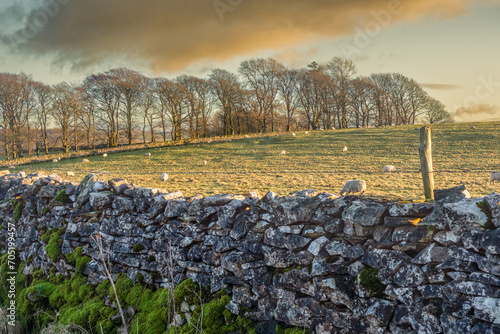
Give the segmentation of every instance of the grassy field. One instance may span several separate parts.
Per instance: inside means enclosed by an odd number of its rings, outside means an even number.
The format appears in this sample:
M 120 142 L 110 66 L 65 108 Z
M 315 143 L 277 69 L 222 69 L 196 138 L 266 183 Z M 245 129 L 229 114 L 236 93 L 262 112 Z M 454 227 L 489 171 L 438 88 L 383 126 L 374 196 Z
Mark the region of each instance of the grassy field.
M 419 169 L 418 145 L 419 137 L 418 125 L 382 128 L 356 129 L 302 133 L 257 138 L 247 138 L 226 142 L 195 144 L 112 154 L 105 158 L 101 156 L 89 157 L 90 163 L 83 163 L 81 158 L 63 160 L 57 163 L 42 163 L 17 167 L 15 171 L 56 173 L 78 183 L 88 172 L 100 173 L 100 179 L 122 178 L 141 186 L 162 188 L 169 191 L 180 190 L 187 196 L 200 193 L 206 195 L 224 193 L 246 194 L 251 190 L 256 190 L 262 195 L 271 190 L 281 195 L 309 188 L 330 192 L 338 193 L 346 180 L 363 179 L 367 184 L 367 194 L 392 199 L 423 199 L 423 189 Z M 470 129 L 470 124 L 461 123 L 432 126 L 433 156 L 436 188 L 445 188 L 465 184 L 473 197 L 500 191 L 500 184 L 489 185 L 489 171 L 500 171 L 500 122 L 487 123 L 474 123 L 475 131 Z M 395 165 L 399 173 L 380 173 L 385 164 Z M 161 182 L 160 175 L 163 171 L 169 174 L 168 182 Z M 76 177 L 65 177 L 65 171 L 75 171 Z M 348 152 L 342 152 L 342 146 L 348 146 Z M 144 157 L 147 151 L 153 155 L 148 158 Z M 287 151 L 285 155 L 279 156 L 281 150 Z M 203 167 L 204 159 L 209 163 Z

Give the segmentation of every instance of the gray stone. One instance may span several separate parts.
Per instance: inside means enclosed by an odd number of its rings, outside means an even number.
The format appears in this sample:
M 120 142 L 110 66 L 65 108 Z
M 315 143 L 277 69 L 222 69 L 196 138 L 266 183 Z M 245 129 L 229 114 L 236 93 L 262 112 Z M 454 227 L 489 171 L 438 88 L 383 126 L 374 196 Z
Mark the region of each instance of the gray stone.
M 390 216 L 401 217 L 424 217 L 428 215 L 434 210 L 435 204 L 433 203 L 395 203 L 391 205 L 388 208 Z
M 329 240 L 325 237 L 323 236 L 313 241 L 310 245 L 307 250 L 312 254 L 315 256 L 319 254 L 320 250 L 324 247 L 324 245 L 328 243 Z
M 367 310 L 365 314 L 365 319 L 368 324 L 379 327 L 386 327 L 390 318 L 391 318 L 396 307 L 396 302 L 376 298 L 372 298 L 369 302 Z
M 386 206 L 380 204 L 361 202 L 363 201 L 354 201 L 348 208 L 343 211 L 342 217 L 345 222 L 354 223 L 364 226 L 374 226 L 379 224 L 384 214 L 387 210 Z
M 472 300 L 472 305 L 474 309 L 474 316 L 479 319 L 495 324 L 500 324 L 500 298 L 480 297 L 473 297 Z
M 113 199 L 115 195 L 113 192 L 109 191 L 105 191 L 101 192 L 94 192 L 89 194 L 89 202 L 91 207 L 96 210 L 99 211 L 112 207 Z
M 488 218 L 477 205 L 477 203 L 481 202 L 482 198 L 478 198 L 474 199 L 465 199 L 456 203 L 448 203 L 443 205 L 444 218 L 451 230 L 455 233 L 460 235 L 464 232 L 474 230 L 482 230 L 487 222 Z

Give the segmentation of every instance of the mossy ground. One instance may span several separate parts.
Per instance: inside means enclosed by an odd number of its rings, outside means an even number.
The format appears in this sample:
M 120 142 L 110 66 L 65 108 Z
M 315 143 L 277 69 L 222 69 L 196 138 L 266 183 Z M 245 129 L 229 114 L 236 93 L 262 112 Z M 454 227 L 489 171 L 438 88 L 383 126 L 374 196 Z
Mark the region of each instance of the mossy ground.
M 122 308 L 134 307 L 136 313 L 128 325 L 131 334 L 196 334 L 201 327 L 204 334 L 255 333 L 255 324 L 250 320 L 231 314 L 225 307 L 231 300 L 224 290 L 212 295 L 206 290 L 201 288 L 191 280 L 183 281 L 174 291 L 162 288 L 154 290 L 142 283 L 135 283 L 123 274 L 119 274 L 115 283 Z M 110 307 L 106 300 L 114 302 L 114 294 L 110 284 L 107 280 L 96 286 L 87 284 L 87 277 L 78 272 L 66 277 L 56 272 L 45 274 L 40 270 L 27 279 L 22 273 L 24 266 L 21 262 L 16 279 L 17 287 L 17 318 L 21 320 L 24 333 L 38 333 L 48 326 L 61 325 L 65 326 L 70 324 L 80 326 L 90 333 L 107 333 L 118 333 L 118 325 L 111 321 L 110 317 L 117 314 L 116 308 Z M 172 321 L 174 308 L 179 312 L 183 301 L 193 307 L 192 318 L 182 326 L 172 327 L 168 324 Z M 0 278 L 3 287 L 6 282 L 6 256 L 2 256 L 0 264 L 2 271 Z M 69 261 L 77 263 L 81 256 L 81 249 L 76 249 L 66 256 Z M 285 330 L 280 328 L 279 334 L 305 333 L 302 329 L 290 328 Z M 0 288 L 0 307 L 6 305 L 8 299 L 5 290 Z
M 364 268 L 359 275 L 359 281 L 360 285 L 367 289 L 370 293 L 372 297 L 380 297 L 385 289 L 385 287 L 377 276 L 379 270 L 375 268 Z
M 66 194 L 66 190 L 64 189 L 63 189 L 54 197 L 54 201 L 63 202 L 65 203 L 70 202 L 69 196 Z
M 230 142 L 202 143 L 111 154 L 106 158 L 99 156 L 88 157 L 90 163 L 82 164 L 80 159 L 61 160 L 58 164 L 46 163 L 27 165 L 21 168 L 28 173 L 38 171 L 61 174 L 69 170 L 75 171 L 76 176 L 66 178 L 78 182 L 91 172 L 103 171 L 102 179 L 123 178 L 140 186 L 164 188 L 171 191 L 181 190 L 186 197 L 198 193 L 206 195 L 221 193 L 245 194 L 250 190 L 256 190 L 263 194 L 271 190 L 281 195 L 300 190 L 313 188 L 321 191 L 338 192 L 346 180 L 360 179 L 367 181 L 367 195 L 396 199 L 423 199 L 422 179 L 418 173 L 420 163 L 418 154 L 419 136 L 418 125 L 381 128 L 350 129 L 331 131 L 311 131 L 307 134 L 299 133 L 293 138 L 290 133 L 268 137 L 244 138 Z M 470 130 L 470 124 L 462 123 L 432 125 L 434 177 L 436 189 L 440 189 L 465 184 L 473 197 L 486 195 L 499 190 L 498 184 L 489 185 L 489 171 L 497 170 L 500 163 L 498 144 L 500 140 L 500 122 L 474 123 L 476 131 Z M 400 173 L 368 173 L 372 171 L 380 172 L 385 164 L 394 165 Z M 169 182 L 161 182 L 160 175 L 163 171 L 169 174 Z M 144 152 L 151 152 L 151 158 L 144 158 Z M 340 152 L 343 146 L 348 146 L 348 152 Z M 280 150 L 286 150 L 286 155 L 279 156 Z M 203 167 L 204 159 L 209 163 Z M 469 172 L 480 170 L 485 172 Z
M 54 262 L 58 260 L 62 253 L 61 248 L 63 241 L 60 237 L 65 233 L 64 227 L 60 229 L 56 229 L 48 230 L 41 236 L 41 241 L 46 244 L 45 249 L 49 258 Z

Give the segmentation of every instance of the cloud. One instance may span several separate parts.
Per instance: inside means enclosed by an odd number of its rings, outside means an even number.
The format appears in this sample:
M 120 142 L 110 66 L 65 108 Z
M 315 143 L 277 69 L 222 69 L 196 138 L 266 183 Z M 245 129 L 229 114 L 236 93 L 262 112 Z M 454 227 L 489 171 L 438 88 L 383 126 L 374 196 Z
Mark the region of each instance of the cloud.
M 477 104 L 467 107 L 461 107 L 457 109 L 453 115 L 462 119 L 473 120 L 482 120 L 486 117 L 493 118 L 490 116 L 495 116 L 495 115 L 500 117 L 500 106 L 487 104 Z
M 453 90 L 466 88 L 463 86 L 448 84 L 437 84 L 427 83 L 423 83 L 420 85 L 424 88 L 426 88 L 438 90 Z
M 49 54 L 58 64 L 69 64 L 74 68 L 84 69 L 111 59 L 122 59 L 147 66 L 156 71 L 176 71 L 201 62 L 216 62 L 269 50 L 278 50 L 297 47 L 308 42 L 351 35 L 358 29 L 364 29 L 367 23 L 383 22 L 384 27 L 398 22 L 413 21 L 431 15 L 446 19 L 466 12 L 471 4 L 485 2 L 480 0 L 318 0 L 313 3 L 301 0 L 189 0 L 142 0 L 40 0 L 30 11 L 8 8 L 10 17 L 16 16 L 16 22 L 25 22 L 24 26 L 12 32 L 0 31 L 0 43 L 11 45 L 15 51 L 35 57 Z M 389 13 L 390 3 L 399 3 L 398 12 Z

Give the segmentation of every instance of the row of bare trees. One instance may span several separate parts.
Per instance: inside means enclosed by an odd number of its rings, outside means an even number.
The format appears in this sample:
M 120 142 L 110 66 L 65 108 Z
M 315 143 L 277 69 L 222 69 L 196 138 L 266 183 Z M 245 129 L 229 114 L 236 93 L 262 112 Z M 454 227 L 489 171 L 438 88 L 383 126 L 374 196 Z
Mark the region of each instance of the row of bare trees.
M 81 85 L 60 84 L 51 86 L 33 80 L 25 74 L 0 73 L 0 133 L 4 156 L 8 159 L 42 152 L 46 154 L 53 148 L 61 147 L 64 152 L 84 146 L 90 148 L 100 145 L 114 146 L 142 142 L 157 142 L 159 135 L 162 141 L 223 135 L 308 129 L 403 125 L 423 121 L 429 123 L 454 121 L 442 104 L 428 95 L 416 81 L 397 73 L 374 74 L 368 77 L 356 76 L 356 69 L 351 60 L 335 57 L 331 62 L 324 64 L 313 63 L 302 69 L 290 69 L 273 59 L 252 59 L 241 62 L 237 74 L 223 69 L 213 69 L 206 79 L 185 75 L 172 79 L 147 77 L 138 72 L 123 68 L 114 69 L 87 77 Z

